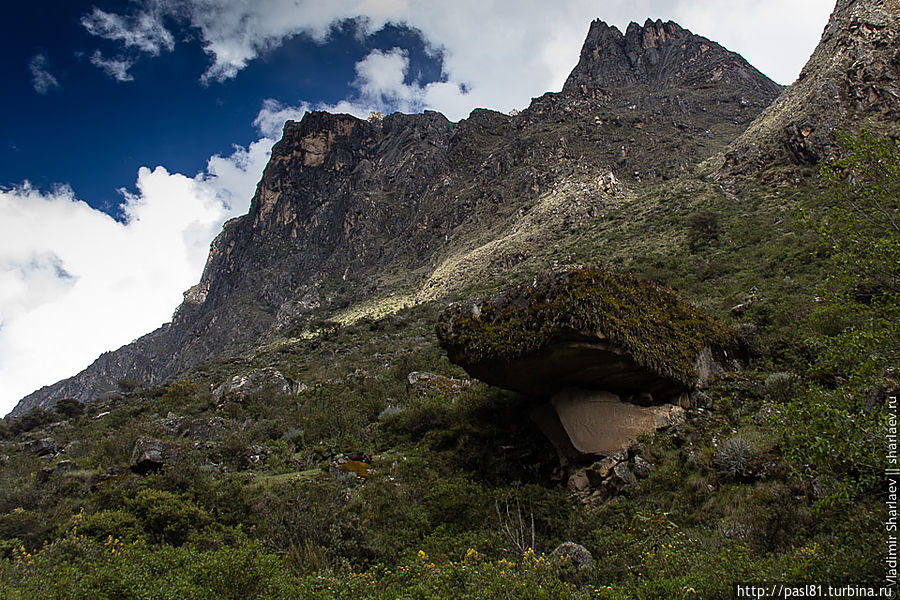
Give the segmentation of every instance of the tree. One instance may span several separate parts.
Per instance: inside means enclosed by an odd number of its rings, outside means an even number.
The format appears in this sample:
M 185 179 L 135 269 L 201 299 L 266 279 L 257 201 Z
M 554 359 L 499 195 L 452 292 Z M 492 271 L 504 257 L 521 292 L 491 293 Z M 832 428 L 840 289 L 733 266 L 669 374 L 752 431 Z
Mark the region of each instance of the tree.
M 56 413 L 67 418 L 73 418 L 81 415 L 84 411 L 84 405 L 78 400 L 71 398 L 63 398 L 57 402 L 55 409 Z

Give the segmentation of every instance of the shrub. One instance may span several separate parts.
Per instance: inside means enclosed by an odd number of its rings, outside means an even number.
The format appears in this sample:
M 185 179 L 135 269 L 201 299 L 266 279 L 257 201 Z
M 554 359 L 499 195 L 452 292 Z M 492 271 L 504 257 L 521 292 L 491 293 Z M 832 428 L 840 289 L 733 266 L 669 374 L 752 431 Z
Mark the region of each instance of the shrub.
M 766 396 L 771 400 L 777 402 L 787 402 L 793 399 L 800 390 L 800 379 L 792 373 L 779 372 L 770 374 L 765 380 L 764 385 Z
M 690 214 L 686 219 L 687 239 L 689 248 L 694 253 L 704 246 L 708 246 L 717 241 L 720 233 L 719 215 L 713 212 L 707 211 L 701 211 Z
M 132 513 L 122 510 L 104 510 L 92 515 L 83 516 L 76 516 L 75 523 L 77 532 L 91 538 L 102 541 L 112 537 L 127 542 L 137 541 L 144 538 L 146 534 L 137 517 Z
M 748 441 L 740 437 L 735 436 L 728 439 L 714 452 L 714 462 L 720 473 L 731 479 L 735 480 L 743 478 L 750 474 L 750 445 Z
M 179 546 L 189 540 L 212 521 L 208 514 L 190 502 L 170 492 L 150 489 L 143 489 L 132 499 L 126 502 L 126 509 L 135 516 L 153 541 Z
M 81 415 L 84 411 L 84 405 L 76 399 L 70 398 L 63 398 L 56 403 L 55 410 L 59 415 L 68 418 L 73 418 Z

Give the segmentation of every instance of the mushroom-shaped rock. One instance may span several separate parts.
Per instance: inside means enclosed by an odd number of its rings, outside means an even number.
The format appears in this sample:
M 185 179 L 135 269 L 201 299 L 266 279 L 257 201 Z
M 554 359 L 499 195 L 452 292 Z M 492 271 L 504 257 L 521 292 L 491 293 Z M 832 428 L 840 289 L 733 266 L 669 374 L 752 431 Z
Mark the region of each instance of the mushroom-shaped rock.
M 735 342 L 731 331 L 666 287 L 638 279 L 635 275 L 614 273 L 601 268 L 580 268 L 538 275 L 530 285 L 520 285 L 502 293 L 476 301 L 452 304 L 441 314 L 436 332 L 451 361 L 463 367 L 469 374 L 487 383 L 533 396 L 548 396 L 564 388 L 583 388 L 608 391 L 627 399 L 643 398 L 643 404 L 676 401 L 680 395 L 702 385 L 717 368 L 715 358 L 724 357 Z

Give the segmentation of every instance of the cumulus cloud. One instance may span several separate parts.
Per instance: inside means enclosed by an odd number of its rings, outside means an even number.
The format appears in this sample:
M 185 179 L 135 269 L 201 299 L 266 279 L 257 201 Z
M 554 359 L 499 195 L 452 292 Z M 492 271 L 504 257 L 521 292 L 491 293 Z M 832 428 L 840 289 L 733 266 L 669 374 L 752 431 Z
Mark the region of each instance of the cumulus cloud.
M 316 109 L 337 113 L 346 113 L 365 119 L 373 111 L 387 113 L 397 111 L 410 113 L 420 111 L 426 107 L 427 86 L 422 86 L 418 82 L 406 83 L 409 66 L 409 58 L 407 52 L 399 48 L 394 48 L 389 51 L 374 50 L 355 65 L 356 77 L 350 86 L 356 90 L 350 97 L 335 104 L 317 104 Z
M 101 69 L 108 75 L 117 81 L 122 82 L 132 81 L 134 78 L 128 71 L 135 63 L 134 59 L 129 59 L 122 57 L 111 59 L 104 58 L 101 52 L 97 49 L 90 58 L 90 63 Z
M 56 77 L 48 71 L 49 61 L 43 53 L 33 56 L 29 63 L 29 67 L 32 77 L 32 81 L 33 89 L 39 94 L 43 95 L 54 89 L 57 89 L 61 87 Z
M 0 415 L 10 411 L 18 399 L 34 390 L 82 370 L 102 352 L 124 345 L 169 320 L 184 291 L 199 280 L 211 241 L 226 219 L 245 213 L 275 140 L 265 137 L 246 147 L 236 147 L 230 155 L 210 157 L 205 171 L 192 177 L 168 172 L 163 166 L 138 170 L 135 192 L 125 192 L 121 220 L 117 220 L 77 199 L 68 187 L 41 192 L 27 183 L 0 193 L 0 299 Z

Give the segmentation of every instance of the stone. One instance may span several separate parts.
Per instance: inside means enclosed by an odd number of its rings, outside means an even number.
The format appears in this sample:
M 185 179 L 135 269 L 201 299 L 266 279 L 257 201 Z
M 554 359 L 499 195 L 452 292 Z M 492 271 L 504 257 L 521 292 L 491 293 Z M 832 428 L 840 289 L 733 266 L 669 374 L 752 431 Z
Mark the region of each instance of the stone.
M 567 561 L 579 569 L 587 569 L 593 566 L 594 562 L 592 554 L 582 545 L 572 542 L 564 542 L 551 552 L 551 558 L 561 561 Z
M 33 440 L 24 443 L 24 449 L 38 456 L 46 456 L 57 453 L 58 447 L 55 441 L 51 438 L 43 438 L 39 439 Z
M 621 462 L 616 465 L 613 469 L 613 476 L 621 486 L 631 485 L 638 480 L 627 463 Z
M 591 485 L 588 477 L 584 469 L 579 469 L 572 473 L 568 479 L 567 486 L 570 491 L 574 493 L 581 493 L 590 490 Z
M 612 472 L 614 467 L 620 462 L 627 459 L 626 452 L 617 452 L 598 461 L 592 464 L 587 473 L 593 487 L 599 486 L 605 479 L 609 477 Z
M 408 398 L 421 397 L 432 395 L 442 395 L 452 397 L 458 396 L 471 387 L 473 381 L 454 378 L 427 372 L 413 371 L 408 374 L 406 387 Z
M 495 296 L 450 305 L 440 316 L 437 326 L 438 339 L 451 361 L 463 367 L 470 375 L 484 382 L 531 396 L 550 395 L 565 387 L 605 390 L 647 405 L 676 401 L 681 394 L 706 385 L 711 376 L 723 370 L 718 360 L 725 360 L 736 341 L 731 331 L 666 288 L 641 280 L 632 275 L 585 267 L 542 273 L 532 283 L 519 285 Z
M 161 469 L 165 464 L 170 464 L 178 458 L 180 448 L 178 444 L 142 436 L 136 440 L 129 463 L 130 470 L 141 475 Z
M 648 477 L 652 469 L 652 464 L 639 456 L 634 456 L 632 471 L 638 479 L 644 479 Z
M 254 465 L 264 463 L 267 459 L 270 453 L 270 449 L 266 446 L 260 445 L 251 445 L 246 449 L 245 460 L 250 465 Z
M 553 396 L 550 403 L 555 410 L 561 425 L 573 447 L 582 455 L 608 456 L 631 446 L 637 436 L 671 425 L 684 416 L 684 410 L 671 405 L 650 406 L 646 407 L 622 402 L 616 394 L 578 389 L 566 389 Z
M 234 376 L 214 389 L 212 393 L 214 400 L 218 403 L 229 400 L 234 400 L 238 401 L 250 395 L 270 390 L 277 394 L 288 395 L 296 394 L 306 389 L 305 384 L 293 381 L 278 370 L 271 367 L 266 367 L 248 372 L 248 373 Z

